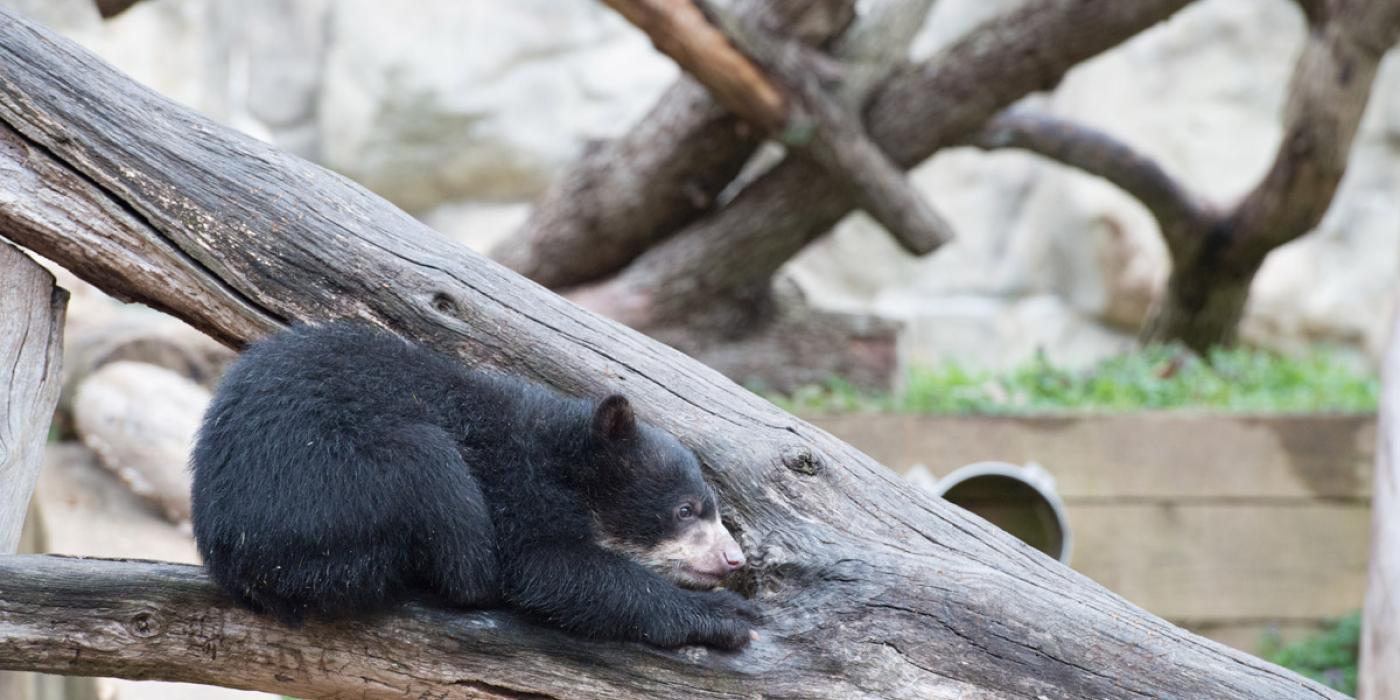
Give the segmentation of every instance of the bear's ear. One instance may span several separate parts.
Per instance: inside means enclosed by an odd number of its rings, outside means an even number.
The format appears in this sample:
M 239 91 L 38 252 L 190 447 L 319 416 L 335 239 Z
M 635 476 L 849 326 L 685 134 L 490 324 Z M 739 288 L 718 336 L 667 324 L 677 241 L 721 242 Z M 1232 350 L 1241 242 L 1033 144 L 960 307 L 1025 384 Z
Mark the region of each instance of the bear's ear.
M 593 432 L 596 437 L 603 440 L 612 441 L 628 438 L 634 435 L 637 429 L 635 416 L 629 401 L 622 395 L 614 394 L 605 398 L 598 404 L 593 419 Z

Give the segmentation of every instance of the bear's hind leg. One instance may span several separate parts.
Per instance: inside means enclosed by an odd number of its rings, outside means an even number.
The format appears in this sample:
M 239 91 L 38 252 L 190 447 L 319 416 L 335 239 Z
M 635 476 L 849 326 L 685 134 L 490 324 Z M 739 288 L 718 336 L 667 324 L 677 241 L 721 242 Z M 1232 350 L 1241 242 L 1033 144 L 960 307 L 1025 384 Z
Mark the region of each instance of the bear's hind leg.
M 434 430 L 434 435 L 422 435 L 415 447 L 421 459 L 414 472 L 425 481 L 417 492 L 425 495 L 416 513 L 416 553 L 420 580 L 442 601 L 456 607 L 487 607 L 499 601 L 500 591 L 495 531 L 487 504 L 478 483 L 470 471 L 456 445 L 446 433 Z

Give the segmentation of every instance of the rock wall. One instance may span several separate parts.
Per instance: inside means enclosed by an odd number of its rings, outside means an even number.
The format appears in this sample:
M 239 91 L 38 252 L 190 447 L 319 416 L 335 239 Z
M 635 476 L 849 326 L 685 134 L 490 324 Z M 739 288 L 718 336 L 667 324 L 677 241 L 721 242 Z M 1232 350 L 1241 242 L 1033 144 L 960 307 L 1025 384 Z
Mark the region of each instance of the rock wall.
M 576 0 L 424 0 L 415 13 L 371 0 L 147 0 L 111 23 L 99 21 L 90 0 L 0 0 L 60 29 L 158 90 L 243 129 L 347 174 L 470 245 L 484 246 L 518 226 L 531 200 L 590 139 L 608 138 L 639 116 L 676 72 L 642 37 L 598 3 Z M 1041 348 L 1060 361 L 1079 364 L 1125 348 L 1165 277 L 1167 260 L 1153 221 L 1142 207 L 1101 180 L 1021 154 L 949 150 L 917 169 L 914 179 L 949 216 L 960 234 L 956 242 L 926 259 L 908 258 L 864 216 L 855 215 L 789 266 L 789 272 L 820 305 L 880 313 L 908 322 L 901 352 L 911 364 L 954 359 L 973 365 L 1007 365 Z M 1292 64 L 1305 28 L 1296 6 L 1280 0 L 1202 0 L 1170 21 L 1072 72 L 1053 93 L 1032 98 L 1041 108 L 1103 128 L 1137 146 L 1195 189 L 1222 203 L 1241 196 L 1267 167 L 1280 132 L 1278 117 Z M 1246 340 L 1289 350 L 1320 341 L 1377 358 L 1400 274 L 1400 60 L 1391 58 L 1379 78 L 1351 169 L 1320 229 L 1272 256 L 1257 279 L 1244 330 Z M 923 56 L 1017 0 L 942 0 L 915 49 Z

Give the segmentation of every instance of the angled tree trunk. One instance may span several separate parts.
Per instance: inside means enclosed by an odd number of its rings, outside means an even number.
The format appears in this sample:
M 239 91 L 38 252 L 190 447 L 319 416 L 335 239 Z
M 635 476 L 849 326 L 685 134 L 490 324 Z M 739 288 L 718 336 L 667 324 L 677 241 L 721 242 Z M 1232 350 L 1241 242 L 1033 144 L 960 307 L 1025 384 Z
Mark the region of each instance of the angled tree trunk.
M 17 248 L 0 240 L 0 556 L 13 554 L 20 543 L 21 533 L 42 462 L 43 450 L 61 386 L 62 340 L 67 294 L 55 285 L 53 276 Z M 28 700 L 36 695 L 32 674 L 0 671 L 0 698 L 7 700 Z
M 411 609 L 378 620 L 290 629 L 231 608 L 196 569 L 148 563 L 22 557 L 0 563 L 0 668 L 206 682 L 314 697 L 663 697 L 681 692 L 709 697 L 900 698 L 1009 697 L 1335 698 L 1339 696 L 1284 670 L 1190 634 L 1146 613 L 982 521 L 918 491 L 854 449 L 752 395 L 677 352 L 590 313 L 451 243 L 355 184 L 190 113 L 137 86 L 79 47 L 0 11 L 0 170 L 0 224 L 6 236 L 66 265 L 110 292 L 164 308 L 233 343 L 247 341 L 288 320 L 352 316 L 383 324 L 475 363 L 493 365 L 581 395 L 625 391 L 644 414 L 694 448 L 715 480 L 732 526 L 753 562 L 741 586 L 766 610 L 761 639 L 742 653 L 663 652 L 636 644 L 588 644 L 524 624 L 510 614 Z M 62 195 L 82 213 L 41 204 Z

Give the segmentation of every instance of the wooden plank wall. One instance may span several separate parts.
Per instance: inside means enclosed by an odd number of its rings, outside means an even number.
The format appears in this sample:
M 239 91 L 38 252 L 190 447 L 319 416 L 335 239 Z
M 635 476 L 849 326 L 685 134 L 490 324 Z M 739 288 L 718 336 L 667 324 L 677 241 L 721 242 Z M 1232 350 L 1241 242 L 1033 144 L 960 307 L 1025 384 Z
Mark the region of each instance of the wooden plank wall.
M 1193 630 L 1248 651 L 1256 651 L 1262 635 L 1272 628 L 1288 640 L 1361 606 L 1366 579 L 1370 491 L 1375 445 L 1375 418 L 1368 415 L 1251 416 L 1172 413 L 1063 417 L 952 417 L 893 415 L 851 415 L 808 418 L 900 472 L 922 463 L 937 477 L 976 461 L 1038 462 L 1054 476 L 1068 513 L 1074 544 L 1072 566 L 1134 603 Z

